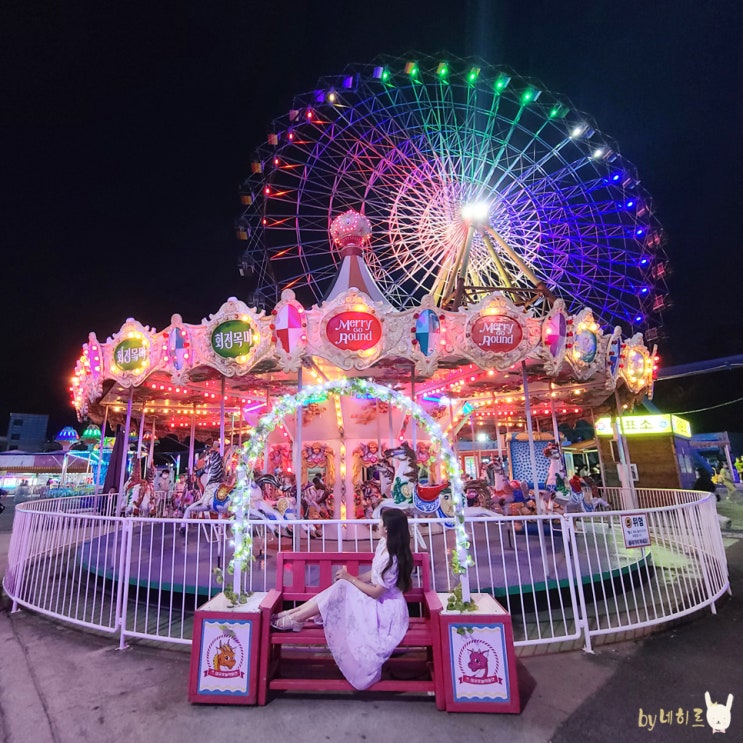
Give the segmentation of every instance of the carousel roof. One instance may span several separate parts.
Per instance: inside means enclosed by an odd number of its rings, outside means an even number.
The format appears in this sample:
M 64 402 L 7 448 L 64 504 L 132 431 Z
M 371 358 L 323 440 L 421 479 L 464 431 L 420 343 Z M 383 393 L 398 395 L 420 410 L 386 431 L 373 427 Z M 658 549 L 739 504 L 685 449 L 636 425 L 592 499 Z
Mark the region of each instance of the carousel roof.
M 174 314 L 170 326 L 159 332 L 131 319 L 103 343 L 92 332 L 76 367 L 71 392 L 80 419 L 102 420 L 108 407 L 110 424 L 123 420 L 128 400 L 168 431 L 188 433 L 194 420 L 197 434 L 209 435 L 219 429 L 223 403 L 229 426 L 250 428 L 278 396 L 295 393 L 301 378 L 305 385 L 346 376 L 361 376 L 402 391 L 431 411 L 447 408 L 452 421 L 472 419 L 518 428 L 524 426 L 524 374 L 533 416 L 577 419 L 606 400 L 617 388 L 625 399 L 650 392 L 656 359 L 639 334 L 623 340 L 619 327 L 603 332 L 588 309 L 569 317 L 559 299 L 542 318 L 499 291 L 457 311 L 441 310 L 427 296 L 420 305 L 400 311 L 351 286 L 309 309 L 302 306 L 288 289 L 270 315 L 231 297 L 215 314 L 192 326 Z M 341 419 L 348 429 L 350 412 L 340 409 Z

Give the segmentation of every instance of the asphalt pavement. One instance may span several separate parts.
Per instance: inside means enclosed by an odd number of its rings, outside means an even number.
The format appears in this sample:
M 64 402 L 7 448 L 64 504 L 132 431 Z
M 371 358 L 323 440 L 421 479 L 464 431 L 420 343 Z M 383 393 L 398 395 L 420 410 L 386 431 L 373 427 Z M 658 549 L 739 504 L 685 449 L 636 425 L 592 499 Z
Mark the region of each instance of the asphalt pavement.
M 726 740 L 743 740 L 743 656 L 740 631 L 743 621 L 743 531 L 725 533 L 733 594 L 718 601 L 716 615 L 706 609 L 647 638 L 598 647 L 594 655 L 579 651 L 519 658 L 518 673 L 523 710 L 519 716 L 437 712 L 432 699 L 378 695 L 297 695 L 278 697 L 264 707 L 192 705 L 186 700 L 190 657 L 187 650 L 161 649 L 138 643 L 120 652 L 116 638 L 92 634 L 24 610 L 12 614 L 7 596 L 0 601 L 0 740 L 10 743 L 97 743 L 139 741 L 155 743 L 238 739 L 242 741 L 364 741 L 386 743 L 425 740 L 429 743 L 507 740 L 511 742 L 642 741 L 705 741 L 713 738 L 706 720 L 705 692 L 722 705 L 730 692 L 734 697 Z M 13 513 L 12 501 L 0 518 L 0 575 L 5 570 Z M 720 507 L 733 515 L 732 528 L 743 522 L 743 497 Z

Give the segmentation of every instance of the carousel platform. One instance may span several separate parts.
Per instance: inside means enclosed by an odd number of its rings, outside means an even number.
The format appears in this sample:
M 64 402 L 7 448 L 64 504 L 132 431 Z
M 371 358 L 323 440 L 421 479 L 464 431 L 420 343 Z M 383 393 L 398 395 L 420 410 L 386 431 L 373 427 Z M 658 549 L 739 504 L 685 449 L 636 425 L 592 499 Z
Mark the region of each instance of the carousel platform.
M 652 554 L 647 549 L 625 549 L 621 535 L 610 529 L 582 535 L 574 554 L 566 555 L 560 530 L 551 526 L 551 522 L 542 522 L 542 535 L 536 529 L 536 524 L 527 524 L 524 531 L 516 531 L 510 522 L 506 528 L 477 529 L 470 549 L 476 564 L 470 570 L 470 584 L 473 591 L 490 593 L 516 613 L 546 610 L 570 588 L 569 572 L 577 561 L 584 586 L 598 595 L 611 595 L 648 580 L 653 576 Z M 186 536 L 180 535 L 177 522 L 135 523 L 132 532 L 132 549 L 128 567 L 116 564 L 121 535 L 114 533 L 103 534 L 78 546 L 78 564 L 92 575 L 106 581 L 118 582 L 124 569 L 124 579 L 138 591 L 189 594 L 206 599 L 222 590 L 214 577 L 214 568 L 225 570 L 231 557 L 229 527 L 204 526 L 198 521 L 192 521 Z M 276 551 L 293 549 L 293 537 L 279 534 L 255 542 L 255 556 L 248 587 L 255 592 L 275 587 Z M 447 556 L 453 542 L 452 531 L 425 533 L 416 550 L 432 554 L 432 572 L 435 591 L 449 591 Z M 343 549 L 339 550 L 338 538 L 328 537 L 309 539 L 303 534 L 301 550 L 356 552 L 352 536 L 359 540 L 359 549 L 366 552 L 372 549 L 367 525 L 356 525 L 355 534 L 343 533 Z

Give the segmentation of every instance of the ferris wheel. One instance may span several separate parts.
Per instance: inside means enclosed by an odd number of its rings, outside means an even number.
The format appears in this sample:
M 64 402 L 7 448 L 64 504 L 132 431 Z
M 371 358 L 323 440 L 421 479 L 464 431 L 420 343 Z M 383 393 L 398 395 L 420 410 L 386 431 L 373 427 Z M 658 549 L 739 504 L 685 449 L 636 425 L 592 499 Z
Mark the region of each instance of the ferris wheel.
M 664 233 L 633 165 L 620 155 L 617 144 L 599 131 L 595 123 L 563 97 L 550 93 L 541 83 L 476 60 L 415 56 L 401 59 L 381 58 L 369 65 L 350 65 L 340 75 L 321 77 L 315 89 L 296 97 L 289 112 L 273 121 L 266 143 L 259 147 L 240 193 L 245 208 L 237 224 L 238 235 L 247 242 L 241 261 L 241 272 L 250 279 L 256 302 L 276 303 L 283 289 L 292 288 L 304 303 L 320 302 L 335 276 L 339 257 L 328 234 L 332 219 L 352 208 L 366 215 L 374 231 L 363 255 L 377 283 L 393 305 L 404 309 L 431 293 L 442 307 L 455 307 L 499 288 L 538 307 L 561 296 L 571 312 L 588 305 L 601 322 L 657 335 L 667 298 Z

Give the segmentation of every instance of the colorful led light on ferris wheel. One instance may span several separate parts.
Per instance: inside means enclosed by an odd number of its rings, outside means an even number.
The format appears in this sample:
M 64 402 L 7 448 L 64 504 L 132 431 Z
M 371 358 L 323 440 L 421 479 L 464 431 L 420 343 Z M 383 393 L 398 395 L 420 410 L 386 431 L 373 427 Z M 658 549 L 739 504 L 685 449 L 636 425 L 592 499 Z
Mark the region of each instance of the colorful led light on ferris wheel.
M 558 101 L 551 109 L 549 114 L 550 118 L 556 118 L 560 119 L 564 118 L 570 110 L 568 106 Z
M 494 87 L 497 92 L 501 92 L 507 87 L 511 80 L 510 76 L 503 72 L 498 74 L 498 75 L 494 83 Z
M 522 105 L 527 105 L 537 100 L 541 94 L 541 90 L 538 89 L 532 86 L 530 86 L 524 90 L 521 96 L 521 101 Z
M 444 80 L 448 78 L 449 72 L 449 65 L 445 62 L 441 62 L 437 68 L 437 75 L 440 79 Z

